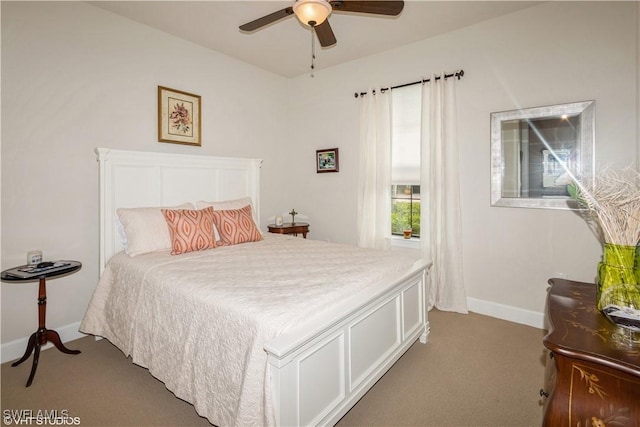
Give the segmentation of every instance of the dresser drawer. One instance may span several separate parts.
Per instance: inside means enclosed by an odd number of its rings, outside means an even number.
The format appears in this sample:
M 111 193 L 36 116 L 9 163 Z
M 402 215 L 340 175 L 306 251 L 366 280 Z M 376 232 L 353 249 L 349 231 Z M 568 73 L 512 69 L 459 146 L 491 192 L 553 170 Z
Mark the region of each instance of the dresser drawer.
M 633 427 L 640 426 L 640 342 L 625 340 L 620 328 L 609 322 L 595 307 L 595 285 L 552 278 L 547 301 L 547 317 L 549 332 L 543 341 L 547 351 L 545 386 L 540 394 L 545 395 L 543 425 L 551 427 L 585 427 L 600 426 Z

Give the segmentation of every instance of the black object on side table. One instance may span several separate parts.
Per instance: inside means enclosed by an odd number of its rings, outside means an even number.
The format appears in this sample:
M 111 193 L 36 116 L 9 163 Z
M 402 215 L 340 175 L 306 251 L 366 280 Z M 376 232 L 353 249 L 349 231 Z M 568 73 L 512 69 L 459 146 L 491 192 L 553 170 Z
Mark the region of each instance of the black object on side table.
M 27 388 L 31 385 L 35 375 L 38 364 L 39 356 L 41 347 L 48 342 L 53 343 L 58 350 L 64 353 L 71 354 L 79 354 L 80 350 L 71 350 L 65 347 L 61 341 L 59 334 L 55 330 L 47 329 L 45 325 L 46 317 L 46 279 L 72 274 L 80 269 L 82 264 L 77 261 L 58 261 L 53 263 L 41 263 L 45 265 L 40 267 L 30 266 L 24 266 L 16 267 L 3 271 L 0 277 L 2 281 L 14 283 L 19 283 L 39 281 L 38 306 L 38 311 L 39 325 L 37 331 L 32 334 L 29 339 L 27 348 L 22 358 L 12 364 L 13 367 L 18 366 L 29 358 L 30 354 L 35 351 L 31 371 L 26 386 Z

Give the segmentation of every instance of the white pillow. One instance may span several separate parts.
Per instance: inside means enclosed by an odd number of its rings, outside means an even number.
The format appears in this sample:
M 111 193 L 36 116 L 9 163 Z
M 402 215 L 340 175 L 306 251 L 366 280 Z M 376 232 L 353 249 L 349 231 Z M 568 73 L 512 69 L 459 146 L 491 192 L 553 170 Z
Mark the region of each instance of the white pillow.
M 121 244 L 125 249 L 126 251 L 127 245 L 127 239 L 124 227 L 120 221 L 119 217 L 118 217 L 117 213 L 115 214 L 114 215 L 114 221 L 120 238 L 120 242 Z
M 145 253 L 171 249 L 172 245 L 168 227 L 165 219 L 161 211 L 165 207 L 142 207 L 140 208 L 118 208 L 116 211 L 117 218 L 122 227 L 124 234 L 123 242 L 125 251 L 128 255 L 133 257 Z M 195 207 L 190 203 L 186 203 L 181 205 L 173 207 L 167 207 L 167 209 L 192 209 Z
M 241 209 L 250 204 L 252 211 L 252 216 L 256 227 L 258 227 L 258 223 L 255 210 L 252 205 L 252 201 L 251 197 L 246 197 L 232 200 L 213 202 L 205 201 L 200 201 L 196 202 L 196 209 L 203 209 L 208 207 L 212 207 L 216 210 L 234 210 Z

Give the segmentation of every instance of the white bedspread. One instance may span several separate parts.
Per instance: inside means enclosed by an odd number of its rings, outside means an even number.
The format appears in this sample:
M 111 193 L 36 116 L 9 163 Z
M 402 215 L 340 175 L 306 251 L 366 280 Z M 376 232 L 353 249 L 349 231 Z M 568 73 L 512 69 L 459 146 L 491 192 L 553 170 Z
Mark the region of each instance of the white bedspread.
M 113 257 L 104 271 L 80 328 L 82 332 L 105 337 L 132 358 L 133 362 L 146 368 L 178 397 L 192 403 L 199 414 L 219 426 L 242 425 L 271 425 L 275 423 L 266 353 L 262 347 L 271 338 L 304 324 L 314 327 L 314 317 L 339 303 L 352 300 L 354 305 L 383 290 L 414 265 L 415 260 L 403 254 L 371 250 L 268 233 L 262 241 L 173 256 L 168 251 L 146 254 L 131 258 L 121 252 Z

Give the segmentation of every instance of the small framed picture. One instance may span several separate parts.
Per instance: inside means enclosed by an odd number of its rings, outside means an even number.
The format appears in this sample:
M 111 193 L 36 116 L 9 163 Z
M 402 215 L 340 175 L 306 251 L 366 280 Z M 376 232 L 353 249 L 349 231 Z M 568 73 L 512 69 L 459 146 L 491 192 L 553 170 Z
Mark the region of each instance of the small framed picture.
M 316 151 L 316 161 L 317 173 L 334 172 L 339 172 L 339 163 L 338 148 L 332 148 L 330 149 L 324 149 Z
M 165 142 L 198 146 L 201 146 L 201 96 L 169 88 L 158 86 L 158 138 L 159 142 Z

